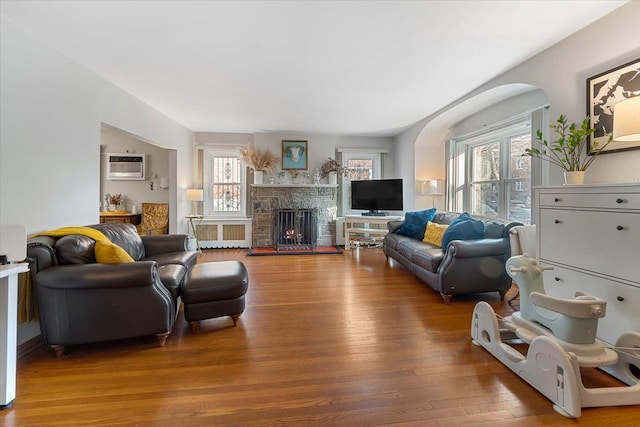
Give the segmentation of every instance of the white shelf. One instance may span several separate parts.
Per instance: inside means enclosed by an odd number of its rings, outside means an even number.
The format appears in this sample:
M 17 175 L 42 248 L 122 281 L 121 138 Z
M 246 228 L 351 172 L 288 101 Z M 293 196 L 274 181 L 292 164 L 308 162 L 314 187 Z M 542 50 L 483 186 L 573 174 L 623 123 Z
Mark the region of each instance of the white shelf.
M 382 224 L 386 225 L 389 221 L 395 221 L 404 219 L 400 216 L 376 216 L 354 215 L 347 215 L 344 220 L 345 226 L 345 249 L 350 251 L 352 244 L 351 234 L 364 234 L 367 236 L 375 236 L 384 237 L 389 231 L 385 228 L 370 228 L 370 224 Z M 353 227 L 352 224 L 363 224 L 365 227 Z M 354 241 L 358 241 L 355 238 Z

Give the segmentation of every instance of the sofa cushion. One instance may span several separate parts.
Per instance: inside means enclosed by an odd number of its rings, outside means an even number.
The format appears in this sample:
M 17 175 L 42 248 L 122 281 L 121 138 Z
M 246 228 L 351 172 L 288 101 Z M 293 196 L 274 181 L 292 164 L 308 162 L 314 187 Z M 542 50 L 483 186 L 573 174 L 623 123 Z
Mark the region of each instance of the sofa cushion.
M 424 236 L 427 222 L 432 220 L 436 213 L 436 208 L 419 211 L 413 211 L 405 213 L 404 224 L 395 232 L 398 234 L 404 235 L 415 239 L 422 240 Z
M 174 264 L 182 265 L 188 269 L 195 265 L 197 261 L 197 253 L 188 251 L 182 251 L 178 252 L 172 252 L 160 254 L 155 255 L 147 257 L 143 260 L 150 261 L 156 261 L 159 266 Z
M 425 243 L 429 243 L 436 246 L 441 247 L 444 233 L 449 226 L 445 224 L 439 224 L 428 221 L 427 225 L 423 240 Z
M 158 273 L 159 277 L 164 286 L 169 290 L 173 298 L 177 299 L 180 293 L 181 288 L 188 269 L 182 265 L 176 264 L 169 264 L 158 267 Z
M 61 264 L 87 264 L 96 262 L 94 248 L 95 241 L 88 237 L 80 235 L 68 235 L 58 239 L 55 244 L 55 249 L 58 260 Z
M 453 240 L 466 240 L 483 239 L 485 230 L 484 221 L 478 220 L 468 219 L 470 220 L 454 221 L 449 225 L 443 236 L 442 245 L 444 249 Z
M 500 238 L 505 237 L 505 224 L 493 221 L 485 222 L 485 229 L 484 238 Z
M 416 251 L 413 256 L 412 261 L 415 265 L 432 272 L 433 273 L 437 273 L 438 268 L 442 261 L 444 256 L 444 252 L 442 248 L 434 246 L 425 246 L 425 248 L 420 250 Z
M 136 261 L 143 259 L 145 256 L 145 249 L 141 238 L 133 224 L 113 223 L 101 224 L 91 225 L 90 227 L 98 230 L 108 237 L 111 242 L 121 247 Z

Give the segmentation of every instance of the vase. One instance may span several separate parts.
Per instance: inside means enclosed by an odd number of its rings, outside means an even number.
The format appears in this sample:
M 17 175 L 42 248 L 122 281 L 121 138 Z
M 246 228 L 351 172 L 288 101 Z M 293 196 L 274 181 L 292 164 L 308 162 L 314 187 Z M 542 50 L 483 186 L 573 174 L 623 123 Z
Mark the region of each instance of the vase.
M 336 185 L 337 183 L 337 172 L 333 171 L 328 173 L 328 180 L 330 185 Z
M 565 173 L 564 171 L 565 183 L 567 185 L 579 185 L 584 184 L 585 171 L 566 171 Z
M 254 171 L 254 184 L 262 184 L 263 182 L 263 176 L 264 172 L 262 171 L 256 171 L 258 170 Z

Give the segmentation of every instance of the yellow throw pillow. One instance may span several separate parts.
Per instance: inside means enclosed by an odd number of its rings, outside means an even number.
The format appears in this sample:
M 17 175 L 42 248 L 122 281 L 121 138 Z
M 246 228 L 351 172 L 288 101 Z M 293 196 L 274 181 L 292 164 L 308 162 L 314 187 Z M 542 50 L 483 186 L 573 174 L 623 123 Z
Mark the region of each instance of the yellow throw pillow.
M 436 246 L 441 247 L 442 245 L 443 236 L 448 226 L 449 225 L 443 224 L 439 224 L 428 221 L 423 240 L 425 242 Z
M 115 264 L 129 262 L 134 262 L 133 258 L 121 247 L 110 242 L 110 241 L 100 240 L 95 241 L 95 254 L 97 263 Z

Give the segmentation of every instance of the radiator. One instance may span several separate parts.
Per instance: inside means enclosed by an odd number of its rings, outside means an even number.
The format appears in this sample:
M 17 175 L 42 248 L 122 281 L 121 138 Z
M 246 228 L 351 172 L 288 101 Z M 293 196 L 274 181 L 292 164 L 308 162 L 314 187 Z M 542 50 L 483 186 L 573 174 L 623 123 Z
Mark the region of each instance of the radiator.
M 252 220 L 249 218 L 245 219 L 205 219 L 193 221 L 196 229 L 196 234 L 201 248 L 248 248 L 251 246 Z

